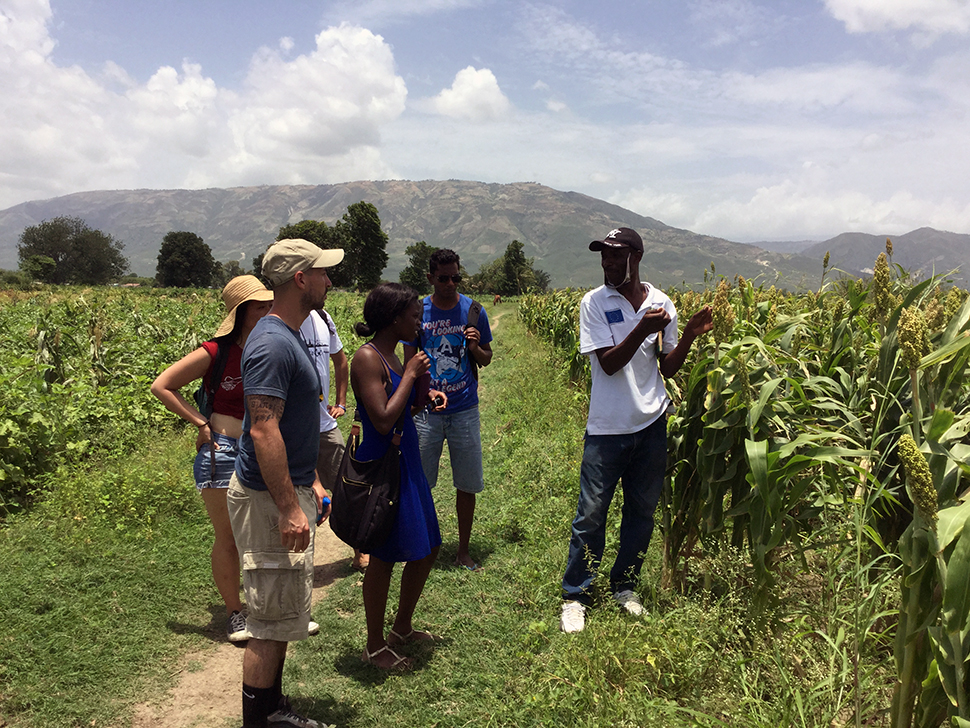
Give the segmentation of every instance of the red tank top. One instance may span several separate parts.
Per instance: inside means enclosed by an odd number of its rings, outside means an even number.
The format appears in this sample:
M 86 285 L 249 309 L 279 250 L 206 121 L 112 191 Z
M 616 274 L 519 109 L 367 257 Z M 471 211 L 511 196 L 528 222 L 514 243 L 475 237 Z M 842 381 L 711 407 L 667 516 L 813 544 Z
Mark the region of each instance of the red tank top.
M 242 385 L 241 364 L 242 349 L 234 342 L 230 347 L 221 382 L 215 388 L 215 393 L 213 405 L 213 412 L 242 420 L 244 416 L 244 398 Z M 212 368 L 218 349 L 218 343 L 214 341 L 208 341 L 201 344 L 213 360 L 203 379 L 207 387 L 212 373 Z

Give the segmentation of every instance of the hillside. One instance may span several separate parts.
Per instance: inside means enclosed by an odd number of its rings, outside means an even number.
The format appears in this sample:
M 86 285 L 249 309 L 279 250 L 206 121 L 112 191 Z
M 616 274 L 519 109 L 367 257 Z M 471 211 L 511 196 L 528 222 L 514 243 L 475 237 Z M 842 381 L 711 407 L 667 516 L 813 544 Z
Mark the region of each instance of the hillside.
M 589 241 L 622 224 L 639 230 L 645 241 L 643 277 L 660 286 L 701 282 L 712 261 L 718 273 L 732 277 L 736 274 L 794 286 L 818 276 L 820 260 L 766 251 L 759 248 L 674 228 L 607 202 L 573 192 L 564 192 L 534 183 L 496 184 L 462 181 L 402 181 L 398 180 L 310 186 L 271 186 L 197 190 L 130 190 L 83 192 L 43 201 L 31 201 L 0 211 L 0 268 L 17 267 L 16 245 L 23 228 L 57 216 L 73 215 L 122 241 L 134 272 L 153 277 L 161 238 L 172 229 L 198 233 L 212 248 L 217 260 L 241 260 L 244 267 L 274 239 L 281 226 L 308 218 L 334 223 L 353 202 L 366 201 L 376 205 L 389 240 L 390 261 L 384 275 L 393 280 L 406 264 L 405 247 L 419 240 L 458 251 L 469 272 L 500 255 L 513 239 L 520 240 L 557 287 L 596 285 L 602 281 L 597 257 L 586 249 Z
M 934 274 L 957 272 L 950 277 L 964 287 L 970 280 L 970 235 L 947 232 L 924 227 L 899 236 L 888 235 L 873 235 L 855 232 L 845 233 L 807 248 L 802 254 L 814 259 L 821 259 L 829 250 L 831 266 L 847 270 L 857 270 L 871 273 L 875 261 L 880 252 L 885 252 L 887 237 L 893 244 L 893 263 L 901 266 L 908 272 L 921 278 L 926 278 Z

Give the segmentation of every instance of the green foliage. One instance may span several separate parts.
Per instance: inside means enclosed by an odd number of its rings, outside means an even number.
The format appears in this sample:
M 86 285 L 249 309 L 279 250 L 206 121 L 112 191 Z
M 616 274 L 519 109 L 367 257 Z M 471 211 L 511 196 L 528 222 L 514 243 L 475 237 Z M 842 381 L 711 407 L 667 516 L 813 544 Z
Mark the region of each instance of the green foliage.
M 213 258 L 211 248 L 195 233 L 183 231 L 171 231 L 164 236 L 157 260 L 156 275 L 157 284 L 162 287 L 193 288 L 204 288 L 220 281 L 221 266 Z
M 408 265 L 401 271 L 399 279 L 401 283 L 414 289 L 422 296 L 431 293 L 432 287 L 427 278 L 429 272 L 430 258 L 436 249 L 425 242 L 421 241 L 407 247 L 405 252 L 409 259 Z
M 896 725 L 907 725 L 917 700 L 922 724 L 932 725 L 936 714 L 965 718 L 962 666 L 970 653 L 964 610 L 954 609 L 947 624 L 933 594 L 944 593 L 970 565 L 960 549 L 941 552 L 946 564 L 935 564 L 932 530 L 916 525 L 910 495 L 919 498 L 926 513 L 936 510 L 925 498 L 939 499 L 941 515 L 963 489 L 970 447 L 964 444 L 970 420 L 970 389 L 967 378 L 970 355 L 970 306 L 945 305 L 941 277 L 913 284 L 901 268 L 892 269 L 883 253 L 875 281 L 824 280 L 818 292 L 794 297 L 741 280 L 733 288 L 720 279 L 716 292 L 671 291 L 682 321 L 704 302 L 714 304 L 717 335 L 698 341 L 679 375 L 667 383 L 677 409 L 669 419 L 670 479 L 660 508 L 664 534 L 664 583 L 686 592 L 694 582 L 712 590 L 717 581 L 707 565 L 726 549 L 742 549 L 750 565 L 752 606 L 770 616 L 786 592 L 784 563 L 793 557 L 804 566 L 836 545 L 858 562 L 847 584 L 859 598 L 845 627 L 845 647 L 857 681 L 863 655 L 885 640 L 864 615 L 862 593 L 887 593 L 899 578 L 898 563 L 903 563 L 903 595 L 895 647 L 902 691 L 896 698 Z M 521 315 L 531 328 L 562 347 L 565 357 L 576 360 L 578 291 L 523 298 Z M 912 462 L 915 443 L 925 442 L 935 487 L 904 488 L 899 462 Z M 574 363 L 569 370 L 585 380 L 585 369 Z M 851 703 L 861 712 L 865 697 L 857 694 Z
M 222 307 L 216 291 L 190 292 L 173 295 L 171 291 L 110 288 L 27 293 L 5 292 L 0 313 L 0 514 L 22 508 L 57 482 L 48 479 L 60 466 L 74 467 L 127 448 L 134 435 L 177 423 L 149 392 L 150 383 L 160 371 L 209 337 L 221 319 Z
M 345 257 L 341 263 L 328 270 L 328 275 L 336 288 L 353 287 L 360 291 L 366 291 L 378 285 L 388 260 L 386 249 L 388 238 L 381 228 L 380 218 L 375 206 L 366 202 L 358 202 L 349 206 L 344 216 L 331 227 L 322 221 L 306 220 L 280 228 L 277 239 L 300 238 L 307 240 L 325 249 L 339 248 L 345 250 Z M 261 269 L 261 256 L 258 261 Z M 254 260 L 254 268 L 258 262 Z
M 221 262 L 215 275 L 214 283 L 218 288 L 223 288 L 232 278 L 247 274 L 247 272 L 238 260 L 230 260 Z
M 359 202 L 350 205 L 341 222 L 346 226 L 346 237 L 349 243 L 345 253 L 354 271 L 354 283 L 358 291 L 368 291 L 380 283 L 382 273 L 388 262 L 386 247 L 389 238 L 382 229 L 378 212 L 375 206 L 366 202 Z
M 18 257 L 21 269 L 31 276 L 46 283 L 59 284 L 103 284 L 117 279 L 128 271 L 128 260 L 122 255 L 123 243 L 100 231 L 92 229 L 78 217 L 57 217 L 26 228 L 21 234 L 18 246 Z
M 549 274 L 534 267 L 534 258 L 527 258 L 523 253 L 524 245 L 517 240 L 513 240 L 508 246 L 503 256 L 489 263 L 483 264 L 477 273 L 472 276 L 469 285 L 472 291 L 483 293 L 492 293 L 507 296 L 519 295 L 529 292 L 544 292 L 548 287 L 550 280 Z

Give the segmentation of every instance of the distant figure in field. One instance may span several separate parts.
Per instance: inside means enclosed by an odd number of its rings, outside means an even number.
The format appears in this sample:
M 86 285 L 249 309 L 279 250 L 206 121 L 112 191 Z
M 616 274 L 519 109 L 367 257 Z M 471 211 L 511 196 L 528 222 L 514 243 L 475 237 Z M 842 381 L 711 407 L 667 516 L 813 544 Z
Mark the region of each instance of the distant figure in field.
M 263 256 L 262 275 L 272 284 L 275 296 L 272 309 L 253 329 L 243 351 L 242 370 L 245 399 L 245 417 L 235 469 L 229 485 L 228 508 L 233 531 L 244 565 L 244 587 L 249 608 L 248 625 L 251 635 L 243 660 L 242 683 L 243 728 L 262 728 L 279 725 L 315 728 L 319 724 L 295 713 L 281 687 L 287 642 L 306 638 L 309 632 L 313 569 L 314 534 L 317 517 L 328 518 L 330 508 L 322 503 L 325 492 L 316 471 L 319 444 L 321 387 L 319 377 L 299 328 L 312 310 L 323 308 L 331 284 L 326 269 L 343 260 L 343 250 L 323 250 L 306 240 L 288 239 L 274 242 Z
M 498 305 L 502 302 L 501 295 L 497 294 L 494 297 L 493 301 L 493 305 Z
M 431 387 L 448 393 L 448 406 L 443 410 L 419 412 L 414 419 L 418 434 L 424 471 L 431 487 L 436 485 L 443 444 L 447 439 L 456 496 L 456 507 L 459 537 L 455 565 L 475 572 L 480 568 L 470 554 L 470 540 L 477 494 L 484 489 L 478 391 L 478 368 L 489 365 L 492 357 L 490 328 L 486 311 L 467 296 L 458 293 L 457 287 L 461 280 L 459 256 L 453 250 L 439 249 L 430 255 L 428 279 L 434 292 L 423 300 L 421 324 L 417 338 L 404 346 L 405 362 L 417 352 L 424 352 L 430 361 Z
M 230 642 L 237 642 L 249 639 L 240 593 L 240 562 L 227 511 L 226 496 L 243 427 L 244 401 L 240 366 L 242 349 L 257 321 L 269 312 L 274 296 L 255 276 L 245 275 L 232 278 L 223 289 L 222 297 L 228 312 L 212 339 L 162 372 L 151 385 L 151 392 L 172 412 L 198 428 L 194 474 L 197 490 L 201 495 L 214 530 L 215 537 L 211 553 L 211 566 L 214 582 L 225 604 L 227 615 L 227 635 Z M 201 378 L 212 397 L 212 412 L 207 417 L 180 394 L 180 389 Z M 213 381 L 214 368 L 218 359 L 221 365 L 217 383 Z
M 640 280 L 639 265 L 643 255 L 642 238 L 632 229 L 621 227 L 590 243 L 589 250 L 600 253 L 605 285 L 588 292 L 582 299 L 580 313 L 580 352 L 590 357 L 592 372 L 591 394 L 580 479 L 578 507 L 571 531 L 568 561 L 562 584 L 561 630 L 570 634 L 585 629 L 585 609 L 593 603 L 590 588 L 604 552 L 607 513 L 618 483 L 622 481 L 624 497 L 618 554 L 610 573 L 610 587 L 614 600 L 627 612 L 638 617 L 645 611 L 635 589 L 654 526 L 653 515 L 659 499 L 667 462 L 666 410 L 670 403 L 663 380 L 679 371 L 695 338 L 712 329 L 712 310 L 707 306 L 692 316 L 678 342 L 677 313 L 671 300 L 658 289 Z

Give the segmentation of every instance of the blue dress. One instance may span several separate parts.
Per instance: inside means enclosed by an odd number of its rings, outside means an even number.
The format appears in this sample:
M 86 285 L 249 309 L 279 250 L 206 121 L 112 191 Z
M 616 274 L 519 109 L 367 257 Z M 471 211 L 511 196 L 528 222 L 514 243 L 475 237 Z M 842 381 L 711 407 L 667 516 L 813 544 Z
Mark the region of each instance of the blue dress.
M 371 554 L 386 562 L 400 562 L 417 561 L 429 555 L 442 541 L 431 491 L 422 467 L 417 434 L 411 413 L 411 407 L 416 396 L 412 387 L 405 410 L 403 433 L 400 442 L 401 457 L 400 462 L 401 474 L 399 508 L 396 522 L 387 541 Z M 356 455 L 357 459 L 368 460 L 381 457 L 391 443 L 393 431 L 383 436 L 374 427 L 363 405 L 358 403 L 362 424 L 362 440 Z M 388 366 L 393 392 L 400 385 L 401 377 Z

